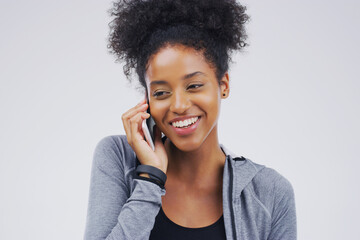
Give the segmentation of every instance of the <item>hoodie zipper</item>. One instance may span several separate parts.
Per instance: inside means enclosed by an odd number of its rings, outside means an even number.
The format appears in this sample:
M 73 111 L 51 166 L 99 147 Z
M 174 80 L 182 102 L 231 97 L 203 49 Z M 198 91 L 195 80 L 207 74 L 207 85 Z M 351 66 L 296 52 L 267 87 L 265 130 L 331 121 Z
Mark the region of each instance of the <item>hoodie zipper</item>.
M 234 231 L 233 230 L 234 239 L 237 239 L 237 235 L 235 223 L 235 218 L 233 198 L 233 174 L 232 161 L 231 163 L 232 159 L 233 158 L 229 157 L 230 173 L 230 201 L 231 199 L 230 208 L 231 215 L 233 220 L 232 221 L 232 227 Z

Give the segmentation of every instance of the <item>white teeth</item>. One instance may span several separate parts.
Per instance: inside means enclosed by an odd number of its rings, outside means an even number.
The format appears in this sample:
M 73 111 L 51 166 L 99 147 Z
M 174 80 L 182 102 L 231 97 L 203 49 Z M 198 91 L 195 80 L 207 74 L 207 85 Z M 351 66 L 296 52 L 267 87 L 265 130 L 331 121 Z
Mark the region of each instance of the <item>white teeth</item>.
M 198 117 L 192 117 L 194 118 L 187 119 L 183 121 L 180 121 L 172 122 L 172 125 L 175 127 L 180 127 L 180 128 L 184 127 L 188 127 L 194 123 L 198 120 Z

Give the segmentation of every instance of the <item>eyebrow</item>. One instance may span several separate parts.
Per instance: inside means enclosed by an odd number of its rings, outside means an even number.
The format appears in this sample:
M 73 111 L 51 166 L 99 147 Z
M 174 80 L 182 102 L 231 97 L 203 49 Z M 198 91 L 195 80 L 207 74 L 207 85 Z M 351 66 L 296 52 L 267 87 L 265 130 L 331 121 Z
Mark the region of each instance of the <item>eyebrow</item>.
M 198 71 L 188 74 L 184 75 L 181 79 L 181 80 L 185 80 L 193 77 L 193 76 L 201 74 L 202 75 L 206 76 L 206 74 L 202 72 Z M 163 84 L 167 84 L 167 81 L 163 80 L 153 80 L 155 81 L 151 81 L 150 85 Z

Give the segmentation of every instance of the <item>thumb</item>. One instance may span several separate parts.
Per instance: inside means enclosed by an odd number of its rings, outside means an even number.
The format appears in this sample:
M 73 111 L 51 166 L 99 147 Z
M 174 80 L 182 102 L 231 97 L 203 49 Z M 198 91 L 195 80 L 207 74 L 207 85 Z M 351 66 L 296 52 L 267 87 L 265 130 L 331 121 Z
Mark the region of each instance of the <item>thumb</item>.
M 155 135 L 154 143 L 155 147 L 155 153 L 159 158 L 161 161 L 161 170 L 165 172 L 166 174 L 168 164 L 168 160 L 166 150 L 161 138 L 161 134 L 162 136 L 160 129 L 155 125 L 154 133 Z

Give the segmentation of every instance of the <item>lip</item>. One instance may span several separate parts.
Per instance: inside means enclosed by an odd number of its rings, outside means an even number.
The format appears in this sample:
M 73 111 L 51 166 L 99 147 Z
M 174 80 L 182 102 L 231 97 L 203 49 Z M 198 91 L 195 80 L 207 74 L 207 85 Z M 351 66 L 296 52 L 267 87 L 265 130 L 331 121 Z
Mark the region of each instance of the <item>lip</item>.
M 172 128 L 177 134 L 182 136 L 191 134 L 196 130 L 201 119 L 200 115 L 199 117 L 198 115 L 198 120 L 193 124 L 190 127 L 186 128 L 177 128 L 170 124 Z M 176 121 L 183 120 L 191 118 L 192 117 L 184 117 L 180 118 L 176 118 L 171 121 L 172 122 Z

